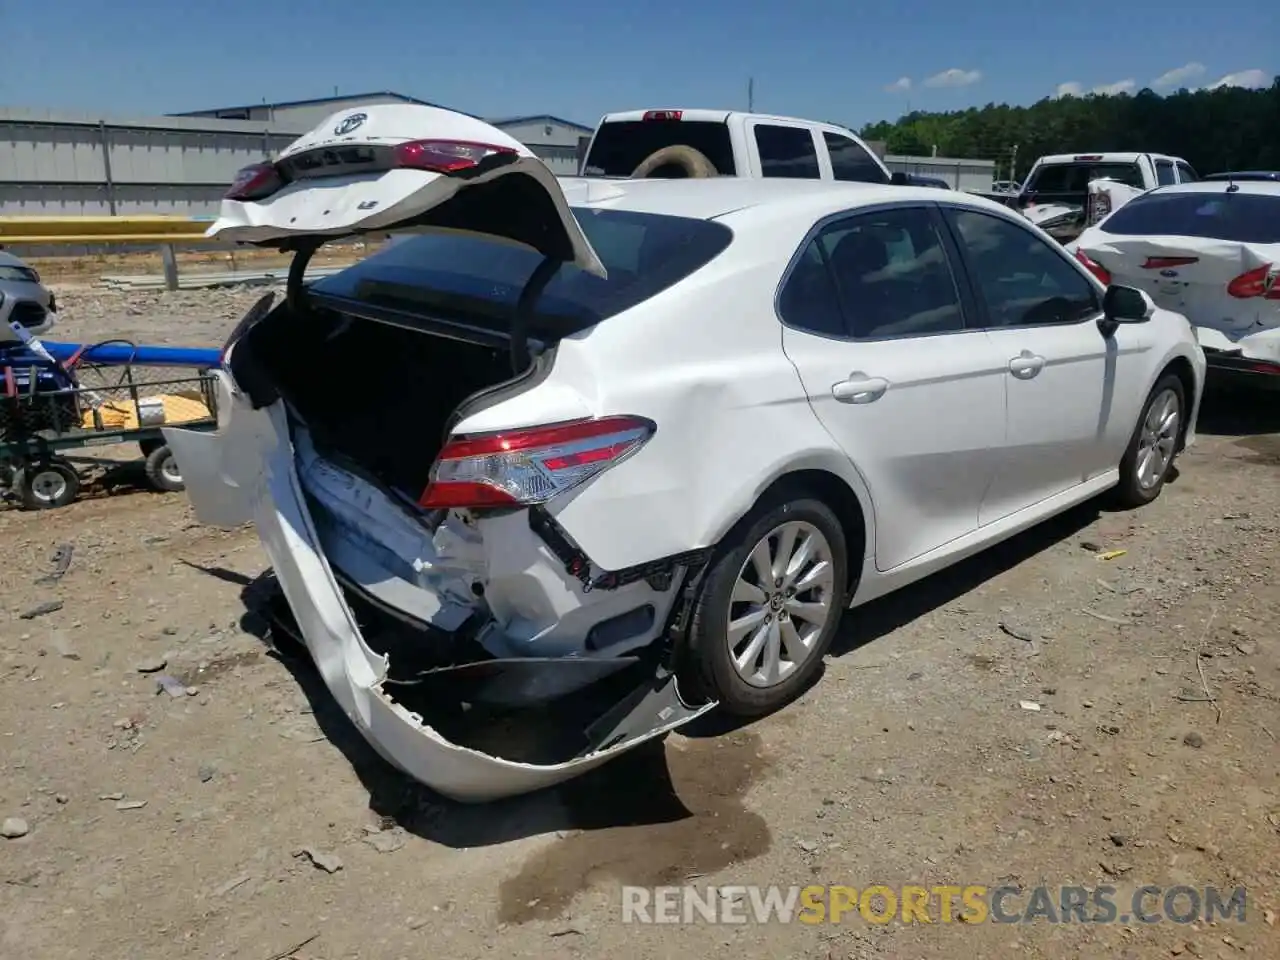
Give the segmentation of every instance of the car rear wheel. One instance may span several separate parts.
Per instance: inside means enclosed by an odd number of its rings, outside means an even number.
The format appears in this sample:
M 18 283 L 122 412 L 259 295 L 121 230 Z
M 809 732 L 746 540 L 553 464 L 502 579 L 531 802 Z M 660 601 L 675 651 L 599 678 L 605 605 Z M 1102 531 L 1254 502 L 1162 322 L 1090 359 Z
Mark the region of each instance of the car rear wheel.
M 1170 373 L 1158 381 L 1148 398 L 1120 466 L 1120 481 L 1116 489 L 1116 497 L 1122 506 L 1134 507 L 1145 505 L 1158 497 L 1171 470 L 1183 432 L 1186 403 L 1182 381 Z
M 848 580 L 845 536 L 839 520 L 823 502 L 806 498 L 762 505 L 739 526 L 711 563 L 690 623 L 688 668 L 701 695 L 718 701 L 727 712 L 741 716 L 760 716 L 784 705 L 810 683 L 831 643 L 844 609 Z

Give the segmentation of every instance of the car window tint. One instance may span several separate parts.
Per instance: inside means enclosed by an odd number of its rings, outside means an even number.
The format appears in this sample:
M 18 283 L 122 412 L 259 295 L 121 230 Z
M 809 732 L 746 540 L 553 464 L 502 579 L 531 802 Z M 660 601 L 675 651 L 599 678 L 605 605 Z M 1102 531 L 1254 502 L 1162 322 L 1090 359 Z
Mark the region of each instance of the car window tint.
M 970 266 L 970 274 L 980 291 L 988 311 L 988 324 L 993 327 L 1010 327 L 1039 324 L 1076 322 L 1095 315 L 1100 308 L 1096 288 L 1051 243 L 1042 239 L 1029 229 L 1002 217 L 973 211 L 950 210 L 948 214 L 954 224 Z
M 865 149 L 852 139 L 825 130 L 823 136 L 830 156 L 834 179 L 841 181 L 883 183 L 890 182 L 884 171 Z
M 899 208 L 851 217 L 824 230 L 819 239 L 838 285 L 849 320 L 851 336 L 862 339 L 935 334 L 964 330 L 964 320 L 956 285 L 936 224 L 928 211 L 921 208 Z
M 1155 236 L 1161 235 L 1220 239 L 1243 243 L 1271 244 L 1280 242 L 1280 196 L 1241 192 L 1227 193 L 1225 186 L 1221 192 L 1157 192 L 1138 197 L 1121 207 L 1100 226 L 1108 235 Z
M 1156 169 L 1157 181 L 1158 185 L 1167 185 L 1174 184 L 1176 179 L 1173 161 L 1163 160 L 1157 160 L 1155 164 Z
M 793 178 L 816 179 L 821 178 L 817 153 L 812 134 L 808 128 L 782 126 L 761 124 L 754 127 L 754 135 L 761 162 L 763 176 L 773 178 Z
M 1198 175 L 1190 165 L 1184 162 L 1178 162 L 1177 167 L 1180 177 L 1181 182 L 1194 182 L 1200 179 Z
M 823 336 L 843 338 L 848 336 L 835 284 L 816 239 L 808 243 L 794 265 L 779 297 L 779 310 L 783 320 L 790 326 Z

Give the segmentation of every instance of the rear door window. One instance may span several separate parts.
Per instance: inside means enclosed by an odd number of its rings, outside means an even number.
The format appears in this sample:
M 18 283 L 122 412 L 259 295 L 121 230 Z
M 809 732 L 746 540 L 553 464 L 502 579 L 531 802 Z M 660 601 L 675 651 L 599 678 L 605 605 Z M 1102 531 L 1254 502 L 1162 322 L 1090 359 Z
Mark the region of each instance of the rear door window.
M 1100 225 L 1103 231 L 1112 235 L 1155 236 L 1160 235 L 1222 239 L 1243 243 L 1280 244 L 1280 196 L 1242 193 L 1224 192 L 1202 192 L 1154 193 L 1138 197 L 1121 207 Z
M 853 139 L 825 130 L 822 135 L 830 157 L 834 180 L 875 183 L 888 183 L 889 179 L 882 168 L 868 152 Z
M 1177 179 L 1173 162 L 1169 160 L 1157 160 L 1155 163 L 1157 185 L 1170 185 L 1176 183 Z
M 1195 182 L 1199 180 L 1199 176 L 1196 172 L 1190 165 L 1183 161 L 1178 161 L 1176 166 L 1178 171 L 1181 182 Z
M 808 128 L 765 124 L 757 124 L 754 128 L 754 138 L 760 158 L 763 176 L 769 178 L 819 179 L 821 175 L 817 151 L 812 133 Z
M 966 327 L 956 282 L 933 214 L 925 208 L 897 208 L 853 216 L 828 226 L 807 245 L 787 281 L 780 302 L 783 318 L 788 324 L 821 335 L 858 339 L 879 339 L 959 332 Z
M 531 248 L 483 235 L 440 231 L 413 236 L 391 245 L 338 274 L 319 280 L 310 289 L 321 299 L 331 297 L 403 313 L 463 321 L 497 331 L 508 331 L 521 293 L 544 258 Z M 574 208 L 574 213 L 609 274 L 604 280 L 567 263 L 561 266 L 539 297 L 531 333 L 552 337 L 567 336 L 639 304 L 699 270 L 726 249 L 732 240 L 732 230 L 720 223 L 698 219 L 614 210 Z

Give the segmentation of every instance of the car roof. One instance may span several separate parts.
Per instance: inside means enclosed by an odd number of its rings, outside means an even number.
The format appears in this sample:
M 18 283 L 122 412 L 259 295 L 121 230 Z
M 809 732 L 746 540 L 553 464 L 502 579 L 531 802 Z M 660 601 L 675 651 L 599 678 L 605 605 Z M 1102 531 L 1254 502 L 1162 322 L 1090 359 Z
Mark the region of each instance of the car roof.
M 1236 171 L 1220 172 L 1203 175 L 1201 179 L 1207 181 L 1220 181 L 1232 179 L 1251 180 L 1280 180 L 1280 171 L 1268 171 L 1253 170 L 1249 171 Z
M 27 264 L 21 259 L 14 255 L 0 249 L 0 265 L 7 266 L 16 266 L 30 269 Z
M 1222 194 L 1227 192 L 1249 194 L 1280 196 L 1280 182 L 1263 180 L 1243 180 L 1230 183 L 1225 180 L 1202 180 L 1185 183 L 1163 186 L 1148 192 L 1148 195 L 1164 195 L 1186 193 Z
M 1085 158 L 1090 158 L 1091 162 L 1114 163 L 1132 163 L 1145 156 L 1154 160 L 1158 159 L 1179 162 L 1185 162 L 1182 158 L 1158 153 L 1140 152 L 1099 152 L 1081 152 L 1070 154 L 1048 155 L 1039 158 L 1038 164 L 1060 164 L 1080 162 L 1085 162 Z
M 790 215 L 809 222 L 832 213 L 888 202 L 914 201 L 925 203 L 949 202 L 1009 214 L 1007 208 L 991 200 L 958 191 L 941 192 L 935 188 L 839 181 L 721 177 L 705 179 L 637 179 L 561 177 L 559 181 L 571 206 L 592 209 L 616 209 L 642 213 L 656 213 L 710 220 L 750 211 L 767 214 L 773 219 Z

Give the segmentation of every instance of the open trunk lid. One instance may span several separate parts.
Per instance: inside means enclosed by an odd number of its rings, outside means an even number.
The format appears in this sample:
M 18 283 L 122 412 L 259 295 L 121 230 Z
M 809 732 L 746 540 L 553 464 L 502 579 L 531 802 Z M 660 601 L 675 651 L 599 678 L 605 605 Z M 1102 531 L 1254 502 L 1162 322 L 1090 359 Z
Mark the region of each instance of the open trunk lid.
M 275 160 L 244 168 L 222 202 L 219 216 L 205 236 L 222 240 L 297 248 L 308 240 L 320 241 L 364 233 L 447 228 L 498 236 L 527 245 L 548 256 L 602 277 L 606 271 L 573 214 L 554 174 L 524 145 L 482 120 L 444 109 L 419 105 L 389 104 L 335 113 L 282 151 Z

